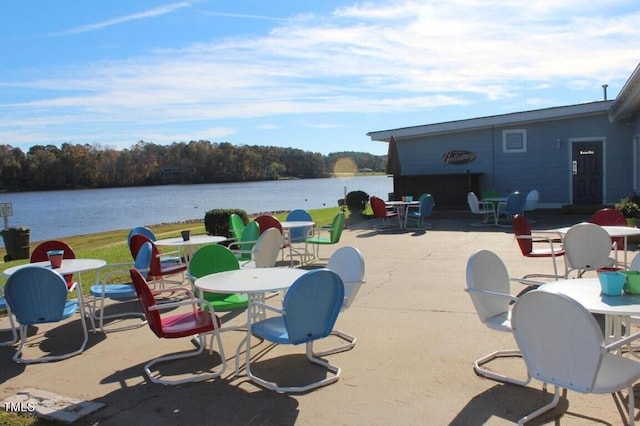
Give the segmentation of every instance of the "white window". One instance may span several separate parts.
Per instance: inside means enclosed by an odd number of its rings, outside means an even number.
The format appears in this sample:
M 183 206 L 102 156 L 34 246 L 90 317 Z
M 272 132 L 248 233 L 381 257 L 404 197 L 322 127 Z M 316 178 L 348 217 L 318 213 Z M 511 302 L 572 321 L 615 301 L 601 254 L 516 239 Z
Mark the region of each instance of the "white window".
M 527 152 L 526 129 L 515 129 L 513 130 L 503 130 L 503 153 L 518 153 Z

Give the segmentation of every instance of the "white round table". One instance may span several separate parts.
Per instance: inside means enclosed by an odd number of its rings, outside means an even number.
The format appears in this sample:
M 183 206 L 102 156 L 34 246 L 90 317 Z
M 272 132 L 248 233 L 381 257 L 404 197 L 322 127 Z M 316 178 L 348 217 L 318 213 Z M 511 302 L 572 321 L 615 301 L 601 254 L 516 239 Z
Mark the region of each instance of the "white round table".
M 193 247 L 211 244 L 217 244 L 226 240 L 228 238 L 223 236 L 199 235 L 191 235 L 189 240 L 183 240 L 182 237 L 176 237 L 157 240 L 153 243 L 157 246 L 167 246 L 178 247 L 187 264 L 188 264 L 195 248 Z
M 627 252 L 628 242 L 627 240 L 629 236 L 635 236 L 640 235 L 640 228 L 637 228 L 625 226 L 608 226 L 604 225 L 606 226 L 601 226 L 612 238 L 621 237 L 624 239 L 624 263 L 626 268 L 628 264 L 627 261 Z M 568 231 L 571 227 L 562 227 L 555 230 L 563 237 Z
M 281 223 L 283 230 L 285 241 L 289 248 L 290 265 L 293 266 L 293 252 L 300 256 L 301 260 L 301 264 L 304 264 L 306 259 L 308 259 L 310 256 L 306 248 L 306 239 L 310 236 L 315 225 L 315 221 L 283 221 Z M 307 228 L 308 230 L 307 234 L 304 241 L 294 241 L 297 242 L 305 242 L 305 248 L 301 253 L 298 249 L 294 249 L 291 245 L 295 242 L 291 240 L 290 231 L 295 228 Z

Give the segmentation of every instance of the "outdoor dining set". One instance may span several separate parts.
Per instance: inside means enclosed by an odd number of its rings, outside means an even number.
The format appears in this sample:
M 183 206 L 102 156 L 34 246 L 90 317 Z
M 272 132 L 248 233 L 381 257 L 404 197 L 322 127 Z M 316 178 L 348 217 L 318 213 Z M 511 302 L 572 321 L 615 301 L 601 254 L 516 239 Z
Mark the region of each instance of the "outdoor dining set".
M 72 248 L 62 241 L 54 240 L 40 244 L 34 249 L 29 263 L 5 269 L 3 274 L 8 277 L 0 303 L 0 309 L 6 310 L 11 327 L 1 333 L 11 336 L 0 345 L 15 346 L 14 362 L 25 364 L 64 360 L 81 354 L 87 344 L 90 329 L 106 334 L 147 326 L 161 339 L 189 338 L 197 347 L 193 350 L 161 356 L 146 363 L 143 371 L 150 382 L 173 385 L 219 377 L 226 371 L 226 359 L 221 333 L 231 331 L 245 333 L 235 352 L 235 376 L 241 374 L 240 361 L 243 354 L 245 375 L 262 387 L 279 392 L 303 392 L 338 381 L 342 369 L 325 359 L 329 355 L 351 349 L 356 345 L 356 337 L 335 328 L 339 314 L 350 306 L 364 280 L 364 260 L 359 250 L 352 246 L 339 247 L 327 260 L 319 257 L 319 245 L 338 244 L 344 223 L 344 212 L 339 212 L 329 226 L 318 227 L 305 210 L 293 211 L 283 222 L 270 215 L 262 215 L 246 223 L 234 215 L 229 218 L 230 236 L 194 235 L 184 231 L 180 237 L 160 239 L 147 227 L 132 228 L 126 240 L 133 259 L 130 263 L 107 264 L 105 260 L 77 258 Z M 279 345 L 305 344 L 307 360 L 328 370 L 327 376 L 303 385 L 282 384 L 260 376 L 251 370 L 252 337 Z M 78 313 L 83 336 L 78 347 L 71 351 L 56 350 L 35 357 L 29 326 L 60 322 Z M 194 372 L 174 377 L 166 374 L 159 364 L 200 355 L 208 345 L 210 354 L 215 350 L 221 359 L 206 372 L 194 366 Z M 95 271 L 95 281 L 86 295 L 82 292 L 81 272 Z M 329 349 L 314 351 L 313 342 L 332 336 L 340 343 Z M 246 320 L 239 324 L 227 324 L 222 314 L 246 312 Z
M 511 220 L 517 250 L 527 258 L 547 259 L 547 267 L 520 277 L 511 277 L 502 259 L 488 248 L 477 251 L 469 257 L 466 271 L 467 291 L 482 323 L 494 330 L 513 333 L 518 349 L 497 350 L 474 361 L 474 369 L 479 376 L 524 387 L 533 379 L 555 386 L 552 401 L 522 418 L 519 425 L 545 414 L 559 403 L 561 388 L 582 393 L 617 393 L 623 389 L 627 390 L 629 424 L 633 424 L 635 415 L 633 385 L 640 377 L 640 353 L 631 343 L 640 337 L 636 325 L 640 312 L 640 254 L 628 261 L 629 237 L 640 236 L 640 229 L 628 226 L 620 211 L 606 208 L 594 213 L 589 221 L 566 227 L 532 230 L 524 214 L 516 213 Z M 505 357 L 522 357 L 526 368 L 526 377 L 512 377 L 488 366 L 492 361 Z M 476 213 L 490 215 L 497 211 L 487 205 L 492 200 L 484 200 Z M 469 193 L 469 205 L 478 207 L 475 194 Z M 519 291 L 511 292 L 511 284 L 520 287 Z

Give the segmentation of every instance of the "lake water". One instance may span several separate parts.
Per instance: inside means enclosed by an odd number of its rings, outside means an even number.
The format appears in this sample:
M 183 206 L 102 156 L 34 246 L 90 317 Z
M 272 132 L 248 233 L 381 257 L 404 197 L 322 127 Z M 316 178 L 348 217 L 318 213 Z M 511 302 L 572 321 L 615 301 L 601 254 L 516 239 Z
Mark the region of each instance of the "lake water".
M 245 210 L 249 214 L 265 212 L 293 210 L 297 208 L 312 209 L 336 206 L 338 199 L 343 198 L 346 192 L 361 190 L 370 195 L 376 195 L 386 199 L 389 192 L 393 192 L 393 179 L 386 176 L 357 176 L 345 178 L 310 179 L 238 183 L 192 185 L 175 185 L 144 187 L 14 193 L 0 194 L 0 203 L 12 202 L 13 215 L 8 218 L 8 227 L 30 227 L 31 241 L 38 241 L 69 236 L 131 228 L 135 226 L 178 222 L 204 218 L 206 211 L 219 208 L 236 208 Z

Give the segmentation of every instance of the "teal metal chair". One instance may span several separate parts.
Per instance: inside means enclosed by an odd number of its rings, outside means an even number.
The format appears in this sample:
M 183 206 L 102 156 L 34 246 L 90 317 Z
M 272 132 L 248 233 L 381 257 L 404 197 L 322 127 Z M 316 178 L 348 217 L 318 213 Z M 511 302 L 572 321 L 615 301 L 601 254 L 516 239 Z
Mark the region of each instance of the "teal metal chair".
M 408 205 L 405 214 L 405 229 L 426 229 L 431 228 L 431 224 L 424 221 L 431 215 L 434 207 L 434 198 L 429 194 L 423 194 L 418 205 Z M 409 227 L 408 224 L 410 220 L 416 223 L 415 227 Z
M 83 334 L 83 341 L 78 349 L 58 355 L 52 354 L 34 358 L 23 358 L 23 351 L 27 342 L 29 326 L 40 324 L 60 322 L 72 316 L 78 312 L 79 304 L 77 300 L 67 300 L 68 294 L 68 288 L 65 278 L 57 272 L 49 268 L 38 266 L 26 266 L 11 274 L 5 285 L 5 296 L 7 304 L 19 325 L 20 343 L 13 357 L 14 362 L 27 364 L 62 360 L 82 353 L 88 341 L 88 331 L 84 318 L 80 318 Z M 77 285 L 76 292 L 82 291 Z
M 330 245 L 337 244 L 340 240 L 344 228 L 345 220 L 345 213 L 341 211 L 335 215 L 330 228 L 316 228 L 314 235 L 307 239 L 307 243 L 312 245 L 314 247 L 313 254 L 314 258 L 319 258 L 319 247 L 322 245 Z
M 336 382 L 340 376 L 341 368 L 313 355 L 313 342 L 330 335 L 344 301 L 344 285 L 339 275 L 327 269 L 317 269 L 306 273 L 295 281 L 287 291 L 281 309 L 256 300 L 251 302 L 250 312 L 256 312 L 258 322 L 249 321 L 249 330 L 252 335 L 276 344 L 298 345 L 305 344 L 307 360 L 326 368 L 333 374 L 307 384 L 298 386 L 282 386 L 263 377 L 258 376 L 251 370 L 250 339 L 246 340 L 246 371 L 249 378 L 259 385 L 278 392 L 304 392 Z M 261 309 L 269 310 L 278 314 L 278 316 L 262 319 Z
M 258 223 L 254 221 L 250 221 L 245 227 L 239 239 L 230 243 L 228 247 L 236 256 L 239 261 L 250 261 L 253 247 L 254 247 L 260 235 L 260 227 Z

